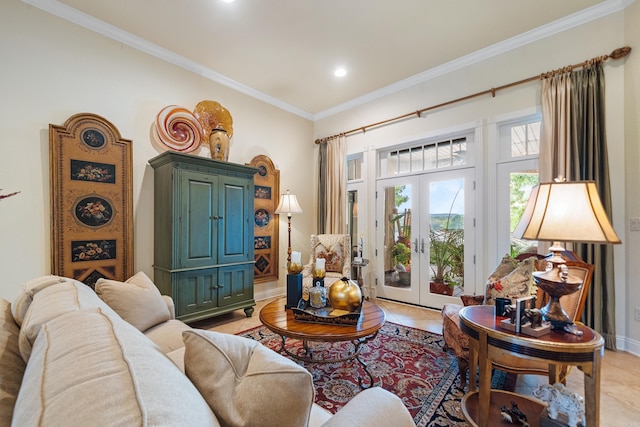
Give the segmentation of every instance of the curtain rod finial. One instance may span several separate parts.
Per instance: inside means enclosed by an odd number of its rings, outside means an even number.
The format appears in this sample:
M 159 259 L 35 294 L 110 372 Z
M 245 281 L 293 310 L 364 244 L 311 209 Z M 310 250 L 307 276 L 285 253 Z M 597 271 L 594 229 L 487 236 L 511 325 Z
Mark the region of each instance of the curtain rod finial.
M 613 59 L 619 59 L 625 57 L 631 53 L 632 48 L 628 46 L 624 46 L 626 47 L 619 48 L 614 50 L 609 56 Z

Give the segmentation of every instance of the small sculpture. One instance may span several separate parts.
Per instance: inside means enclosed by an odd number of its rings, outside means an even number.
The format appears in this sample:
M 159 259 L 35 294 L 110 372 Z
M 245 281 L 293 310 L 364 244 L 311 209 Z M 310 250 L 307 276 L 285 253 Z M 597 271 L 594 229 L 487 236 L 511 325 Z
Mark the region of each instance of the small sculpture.
M 540 310 L 536 308 L 532 308 L 534 309 L 525 309 L 525 318 L 527 318 L 531 323 L 531 327 L 534 328 L 541 327 L 542 325 L 542 314 Z
M 586 427 L 585 406 L 583 397 L 566 389 L 562 383 L 557 383 L 553 385 L 544 384 L 539 386 L 534 390 L 533 395 L 544 402 L 548 402 L 548 410 L 549 418 L 556 420 L 559 412 L 567 415 L 569 427 L 577 427 L 578 423 Z
M 530 424 L 528 423 L 526 415 L 519 409 L 516 402 L 512 401 L 511 404 L 511 408 L 508 408 L 504 405 L 501 406 L 500 411 L 504 421 L 507 421 L 512 424 L 517 422 L 524 427 L 530 427 Z
M 516 306 L 515 304 L 512 304 L 505 307 L 505 316 L 509 318 L 511 323 L 514 324 L 516 323 L 516 317 L 517 313 Z

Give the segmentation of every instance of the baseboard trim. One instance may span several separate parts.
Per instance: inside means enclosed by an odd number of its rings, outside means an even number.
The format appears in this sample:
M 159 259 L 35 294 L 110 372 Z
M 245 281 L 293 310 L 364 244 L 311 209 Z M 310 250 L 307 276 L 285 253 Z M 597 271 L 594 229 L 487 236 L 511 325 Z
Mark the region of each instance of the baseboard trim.
M 640 357 L 640 341 L 635 340 L 622 336 L 617 336 L 616 341 L 616 346 L 618 350 L 622 350 L 630 353 L 636 356 Z

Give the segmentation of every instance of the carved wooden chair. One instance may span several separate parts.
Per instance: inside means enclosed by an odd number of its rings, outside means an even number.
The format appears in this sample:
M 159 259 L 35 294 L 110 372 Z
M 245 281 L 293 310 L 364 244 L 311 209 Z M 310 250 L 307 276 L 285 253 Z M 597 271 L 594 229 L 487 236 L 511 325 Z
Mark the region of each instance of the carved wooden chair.
M 469 363 L 469 337 L 459 329 L 459 312 L 465 306 L 483 304 L 488 296 L 470 296 L 462 295 L 463 305 L 453 304 L 445 304 L 441 312 L 443 320 L 443 333 L 445 344 L 445 350 L 452 350 L 457 357 L 460 374 L 460 388 L 465 388 Z M 583 285 L 579 291 L 561 298 L 560 302 L 563 308 L 573 321 L 579 321 L 581 317 L 593 274 L 594 266 L 583 261 L 574 253 L 570 251 L 564 251 L 562 255 L 573 275 L 583 279 Z M 518 374 L 532 374 L 548 376 L 550 385 L 559 382 L 566 383 L 567 366 L 563 366 L 557 369 L 555 365 L 550 365 L 539 361 L 520 358 L 514 356 L 509 358 L 502 358 L 499 363 L 494 361 L 493 366 L 501 370 Z M 524 254 L 519 257 L 519 265 L 531 257 L 535 257 L 534 266 L 536 270 L 543 270 L 546 262 L 542 256 L 535 254 Z M 540 308 L 546 304 L 545 295 L 540 288 L 536 290 L 536 306 Z M 491 276 L 487 286 L 491 286 L 492 280 Z

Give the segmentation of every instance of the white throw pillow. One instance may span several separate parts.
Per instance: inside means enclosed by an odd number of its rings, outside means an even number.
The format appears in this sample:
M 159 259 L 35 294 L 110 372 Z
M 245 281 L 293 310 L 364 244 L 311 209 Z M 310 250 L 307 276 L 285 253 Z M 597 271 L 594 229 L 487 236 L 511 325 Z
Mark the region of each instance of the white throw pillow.
M 122 282 L 100 278 L 96 283 L 95 290 L 99 297 L 125 320 L 143 332 L 156 325 L 171 319 L 171 313 L 165 301 L 156 286 L 144 272 L 139 272 L 126 281 Z
M 183 332 L 183 339 L 185 343 L 184 365 L 186 374 L 200 392 L 223 425 L 232 427 L 249 426 L 274 427 L 294 427 L 308 425 L 310 412 L 313 404 L 315 393 L 311 374 L 301 366 L 253 340 L 233 335 L 195 329 Z

